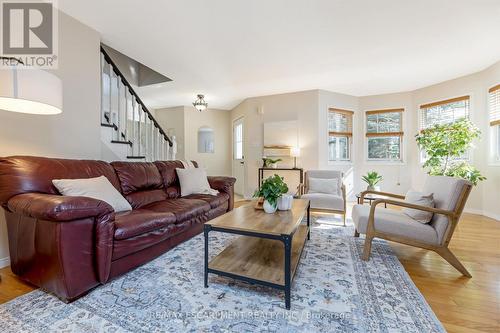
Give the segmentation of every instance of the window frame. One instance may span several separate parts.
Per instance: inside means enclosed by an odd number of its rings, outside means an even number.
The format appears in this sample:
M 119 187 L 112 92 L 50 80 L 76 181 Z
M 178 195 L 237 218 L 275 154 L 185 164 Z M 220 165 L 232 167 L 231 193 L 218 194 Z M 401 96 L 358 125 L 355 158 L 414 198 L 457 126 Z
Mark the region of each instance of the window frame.
M 404 114 L 405 108 L 390 108 L 392 109 L 369 110 L 364 112 L 364 130 L 365 136 L 364 140 L 365 152 L 365 159 L 368 164 L 387 164 L 391 165 L 396 164 L 400 165 L 405 163 L 404 152 L 405 154 L 405 146 L 404 127 L 405 119 Z M 399 159 L 375 158 L 369 158 L 369 141 L 373 138 L 399 138 L 400 141 L 399 146 Z M 375 114 L 382 114 L 384 113 L 400 113 L 400 131 L 392 132 L 368 132 L 368 116 Z M 378 124 L 378 118 L 377 121 Z
M 494 105 L 499 109 L 494 111 L 492 108 L 493 106 L 491 102 L 493 93 L 500 99 L 500 84 L 498 84 L 488 89 L 487 99 L 488 117 L 488 125 L 490 136 L 490 145 L 489 164 L 493 166 L 500 166 L 500 104 L 500 100 Z
M 353 150 L 353 138 L 354 116 L 354 111 L 332 107 L 329 107 L 327 113 L 327 162 L 330 164 L 351 164 L 353 155 L 352 148 Z M 330 159 L 330 137 L 342 138 L 346 138 L 347 142 L 347 159 Z M 347 132 L 341 132 L 331 131 L 329 125 L 329 115 L 332 113 L 336 113 L 346 115 L 348 118 Z M 337 139 L 337 148 L 340 145 Z
M 456 102 L 463 100 L 467 100 L 467 119 L 471 121 L 471 94 L 463 95 L 462 96 L 445 99 L 426 103 L 419 105 L 418 112 L 418 122 L 417 126 L 419 132 L 423 130 L 423 110 L 431 107 L 448 104 Z M 457 161 L 472 162 L 472 157 L 473 153 L 471 149 L 466 154 L 466 158 L 459 158 L 455 160 Z M 425 163 L 426 159 L 425 155 L 423 151 L 417 147 L 419 150 L 419 162 L 421 166 Z

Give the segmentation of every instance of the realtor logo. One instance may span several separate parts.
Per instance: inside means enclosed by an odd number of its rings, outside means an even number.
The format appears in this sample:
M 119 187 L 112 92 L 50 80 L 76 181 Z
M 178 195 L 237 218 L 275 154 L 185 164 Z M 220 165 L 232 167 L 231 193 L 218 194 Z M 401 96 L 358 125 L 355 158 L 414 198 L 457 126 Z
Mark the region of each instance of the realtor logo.
M 27 66 L 31 66 L 51 68 L 55 68 L 57 44 L 57 10 L 54 5 L 54 1 L 26 1 L 0 0 L 1 5 L 2 31 L 1 36 L 2 56 L 7 57 L 12 57 L 20 60 Z M 6 65 L 3 61 L 0 65 Z

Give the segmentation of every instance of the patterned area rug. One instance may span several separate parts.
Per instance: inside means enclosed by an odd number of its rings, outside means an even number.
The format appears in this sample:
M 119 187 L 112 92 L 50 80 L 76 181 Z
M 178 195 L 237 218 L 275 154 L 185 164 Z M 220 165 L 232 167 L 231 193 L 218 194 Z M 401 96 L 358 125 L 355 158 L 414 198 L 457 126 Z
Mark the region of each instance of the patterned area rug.
M 363 239 L 354 239 L 352 226 L 342 227 L 340 220 L 330 217 L 313 217 L 313 227 L 310 240 L 306 245 L 293 284 L 291 310 L 284 309 L 284 295 L 280 291 L 265 287 L 256 286 L 213 275 L 209 276 L 209 288 L 203 288 L 203 238 L 201 234 L 153 261 L 93 291 L 88 295 L 70 304 L 66 304 L 39 290 L 32 292 L 0 306 L 0 326 L 2 332 L 46 332 L 50 331 L 93 332 L 274 332 L 444 332 L 444 329 L 388 245 L 382 241 L 374 241 L 372 259 L 368 262 L 361 261 Z M 211 253 L 217 253 L 234 237 L 215 232 L 210 235 Z

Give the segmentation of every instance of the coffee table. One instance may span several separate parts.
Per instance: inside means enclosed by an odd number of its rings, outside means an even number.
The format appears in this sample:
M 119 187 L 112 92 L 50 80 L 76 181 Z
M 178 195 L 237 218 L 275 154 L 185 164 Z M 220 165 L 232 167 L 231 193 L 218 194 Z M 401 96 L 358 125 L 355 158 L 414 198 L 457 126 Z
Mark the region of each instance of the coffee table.
M 208 274 L 211 273 L 248 282 L 252 284 L 258 284 L 279 289 L 285 291 L 285 303 L 286 309 L 290 309 L 291 297 L 291 283 L 297 269 L 302 252 L 306 242 L 310 237 L 310 200 L 294 199 L 292 209 L 288 211 L 278 211 L 273 214 L 267 214 L 263 210 L 255 209 L 253 203 L 242 206 L 226 214 L 208 222 L 204 226 L 205 250 L 205 260 L 204 287 L 208 288 Z M 209 262 L 209 231 L 214 231 L 241 235 Z M 301 222 L 307 216 L 306 224 Z

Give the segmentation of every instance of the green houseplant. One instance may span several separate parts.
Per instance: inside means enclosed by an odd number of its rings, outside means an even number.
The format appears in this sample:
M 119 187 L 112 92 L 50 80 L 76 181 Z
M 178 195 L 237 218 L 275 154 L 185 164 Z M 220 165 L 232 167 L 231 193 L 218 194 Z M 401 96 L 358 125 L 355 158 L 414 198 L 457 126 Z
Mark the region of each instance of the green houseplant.
M 261 188 L 254 192 L 254 197 L 260 197 L 264 198 L 264 210 L 268 213 L 272 213 L 276 212 L 278 199 L 282 194 L 288 193 L 288 185 L 284 182 L 284 178 L 276 174 L 266 179 L 262 182 Z
M 263 167 L 268 168 L 276 168 L 278 162 L 282 161 L 282 159 L 280 158 L 275 159 L 264 157 L 262 158 L 263 162 Z
M 473 145 L 473 140 L 480 138 L 481 132 L 472 122 L 467 119 L 463 119 L 456 122 L 442 125 L 435 125 L 422 131 L 416 135 L 416 139 L 418 146 L 426 153 L 426 160 L 423 165 L 429 175 L 443 175 L 465 179 L 470 181 L 476 186 L 478 182 L 486 179 L 477 169 L 462 158 Z
M 375 171 L 370 171 L 372 172 L 368 172 L 365 176 L 362 176 L 362 180 L 366 182 L 368 184 L 367 189 L 368 190 L 377 190 L 376 185 L 383 180 L 383 178 L 379 173 Z

